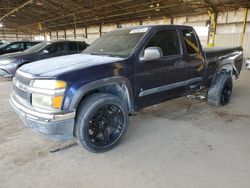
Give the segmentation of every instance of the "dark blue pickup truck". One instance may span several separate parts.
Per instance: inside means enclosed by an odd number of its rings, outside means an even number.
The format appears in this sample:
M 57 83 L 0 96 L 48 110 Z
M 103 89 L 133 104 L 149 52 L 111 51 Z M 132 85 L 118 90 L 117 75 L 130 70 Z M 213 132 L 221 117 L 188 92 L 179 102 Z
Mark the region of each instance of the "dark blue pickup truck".
M 202 49 L 200 42 L 193 28 L 186 26 L 163 25 L 159 26 L 144 26 L 120 29 L 110 32 L 97 40 L 81 54 L 52 58 L 25 65 L 18 69 L 13 81 L 13 90 L 10 100 L 11 105 L 28 127 L 51 138 L 59 140 L 68 139 L 74 139 L 91 152 L 103 152 L 109 150 L 119 143 L 128 126 L 129 114 L 142 108 L 208 88 L 208 103 L 219 106 L 229 103 L 232 90 L 232 77 L 238 78 L 241 70 L 243 58 L 243 51 L 241 47 L 226 49 Z

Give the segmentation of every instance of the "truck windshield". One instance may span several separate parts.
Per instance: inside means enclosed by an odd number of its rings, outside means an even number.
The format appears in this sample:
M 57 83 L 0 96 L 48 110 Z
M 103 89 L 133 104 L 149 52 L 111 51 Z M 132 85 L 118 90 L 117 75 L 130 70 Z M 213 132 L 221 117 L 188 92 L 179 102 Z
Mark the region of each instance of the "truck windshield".
M 52 43 L 48 42 L 43 42 L 38 44 L 37 44 L 24 51 L 24 52 L 29 53 L 34 53 L 38 52 L 42 50 L 46 47 Z
M 87 53 L 95 55 L 105 55 L 112 56 L 125 57 L 129 56 L 140 40 L 144 35 L 147 32 L 148 28 L 141 28 L 137 29 L 120 29 L 106 34 L 100 38 L 98 39 L 85 50 L 84 49 L 83 53 Z

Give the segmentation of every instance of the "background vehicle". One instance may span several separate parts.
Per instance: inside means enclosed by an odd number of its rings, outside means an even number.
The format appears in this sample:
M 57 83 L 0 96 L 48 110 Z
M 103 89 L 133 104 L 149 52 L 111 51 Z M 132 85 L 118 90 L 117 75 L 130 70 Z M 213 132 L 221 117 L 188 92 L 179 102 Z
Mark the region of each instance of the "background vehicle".
M 0 46 L 0 55 L 8 53 L 18 52 L 19 51 L 23 51 L 41 42 L 38 41 L 20 41 L 16 42 L 6 43 Z
M 29 127 L 54 139 L 69 139 L 76 138 L 77 142 L 92 152 L 104 152 L 116 146 L 120 141 L 128 126 L 128 114 L 139 109 L 185 95 L 208 87 L 208 103 L 218 106 L 229 104 L 232 91 L 232 76 L 238 78 L 242 67 L 243 51 L 241 47 L 226 49 L 202 49 L 200 42 L 193 28 L 186 26 L 165 25 L 161 26 L 147 26 L 119 29 L 103 36 L 93 43 L 81 54 L 55 58 L 37 62 L 28 66 L 24 65 L 18 71 L 13 81 L 14 89 L 10 101 L 15 110 Z
M 1 41 L 0 42 L 0 46 L 5 43 Z
M 9 77 L 10 77 L 14 76 L 17 69 L 18 68 L 23 65 L 31 62 L 43 59 L 72 54 L 78 53 L 82 51 L 88 46 L 87 44 L 83 42 L 73 41 L 56 41 L 54 42 L 46 42 L 40 43 L 28 49 L 23 52 L 19 52 L 8 54 L 7 54 L 0 56 L 0 76 Z

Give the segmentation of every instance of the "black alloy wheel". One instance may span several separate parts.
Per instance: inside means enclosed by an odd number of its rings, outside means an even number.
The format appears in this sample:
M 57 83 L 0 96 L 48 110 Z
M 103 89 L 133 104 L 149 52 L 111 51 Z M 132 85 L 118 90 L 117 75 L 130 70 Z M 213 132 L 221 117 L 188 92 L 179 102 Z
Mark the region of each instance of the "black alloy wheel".
M 227 105 L 230 101 L 232 93 L 233 85 L 232 77 L 231 72 L 223 71 L 219 72 L 221 73 L 216 74 L 216 76 L 211 85 L 208 91 L 208 103 L 209 103 L 216 106 L 222 106 Z
M 95 93 L 88 97 L 83 101 L 82 101 L 77 110 L 76 122 L 74 130 L 74 135 L 78 143 L 88 150 L 92 152 L 104 152 L 109 150 L 115 147 L 120 141 L 122 137 L 125 133 L 127 129 L 129 120 L 128 113 L 128 109 L 125 103 L 117 97 L 111 94 L 105 93 Z
M 220 100 L 221 98 L 221 103 L 222 105 L 227 104 L 229 103 L 232 91 L 232 86 L 229 82 L 225 84 L 221 93 L 221 97 Z
M 105 104 L 107 105 L 100 106 L 100 108 L 96 110 L 90 118 L 88 122 L 89 131 L 88 133 L 89 135 L 88 140 L 98 147 L 104 147 L 113 143 L 118 139 L 121 137 L 123 129 L 124 129 L 124 115 L 121 108 L 118 106 L 114 104 Z

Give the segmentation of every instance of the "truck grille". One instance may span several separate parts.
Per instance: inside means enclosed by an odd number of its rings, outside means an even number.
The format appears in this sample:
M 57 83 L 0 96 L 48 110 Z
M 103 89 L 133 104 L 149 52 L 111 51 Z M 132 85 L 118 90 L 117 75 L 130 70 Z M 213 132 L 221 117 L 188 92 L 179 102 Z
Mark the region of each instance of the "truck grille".
M 28 78 L 26 78 L 22 76 L 17 73 L 15 76 L 15 79 L 21 83 L 27 85 L 29 85 L 31 80 Z
M 30 93 L 28 93 L 24 91 L 23 92 L 20 88 L 19 90 L 16 86 L 13 86 L 13 89 L 18 97 L 20 97 L 25 100 L 25 101 L 30 102 L 30 95 L 31 97 Z
M 26 102 L 30 103 L 31 101 L 31 94 L 25 91 L 24 91 L 16 86 L 17 85 L 13 85 L 13 89 L 16 95 L 22 99 Z M 31 81 L 31 80 L 22 76 L 18 74 L 16 74 L 14 79 L 18 82 L 24 85 L 29 86 L 29 85 Z

